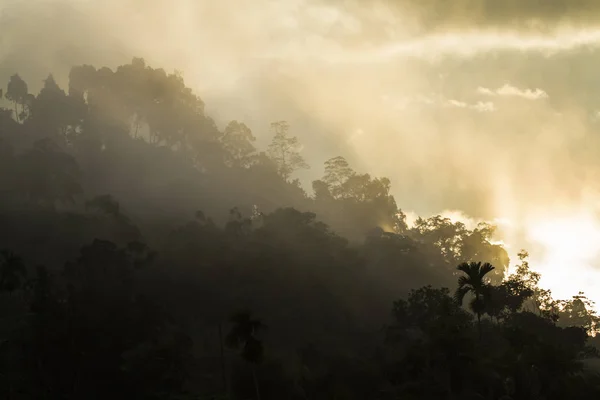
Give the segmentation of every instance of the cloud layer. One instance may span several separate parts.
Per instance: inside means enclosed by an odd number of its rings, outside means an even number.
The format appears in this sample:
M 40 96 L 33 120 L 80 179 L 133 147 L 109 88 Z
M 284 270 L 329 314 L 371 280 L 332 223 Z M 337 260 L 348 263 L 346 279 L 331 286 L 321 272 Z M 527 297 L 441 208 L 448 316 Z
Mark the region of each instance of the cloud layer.
M 577 24 L 594 24 L 600 16 L 600 4 L 594 0 L 554 0 L 550 1 L 528 0 L 507 1 L 491 0 L 456 0 L 452 1 L 438 0 L 390 0 L 385 2 L 395 8 L 408 12 L 426 29 L 447 29 L 453 27 L 465 28 L 470 26 L 525 27 L 532 29 L 538 29 L 562 23 Z
M 478 87 L 477 92 L 483 95 L 488 96 L 498 96 L 515 97 L 519 97 L 530 100 L 535 100 L 544 99 L 548 98 L 548 94 L 544 91 L 538 88 L 534 90 L 530 89 L 520 89 L 514 86 L 508 85 L 510 84 L 506 84 L 501 87 L 495 90 L 483 87 Z

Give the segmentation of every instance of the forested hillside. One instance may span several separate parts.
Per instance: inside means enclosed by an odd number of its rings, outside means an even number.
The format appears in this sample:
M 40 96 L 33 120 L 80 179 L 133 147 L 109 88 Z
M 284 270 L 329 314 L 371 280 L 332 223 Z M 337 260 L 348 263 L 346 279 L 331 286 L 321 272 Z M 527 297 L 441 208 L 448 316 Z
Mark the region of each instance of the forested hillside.
M 411 225 L 390 193 L 391 180 L 354 170 L 342 156 L 333 153 L 323 166 L 308 165 L 303 157 L 301 138 L 287 122 L 273 117 L 271 145 L 258 149 L 254 133 L 240 120 L 219 128 L 204 109 L 204 102 L 187 86 L 181 76 L 147 66 L 141 58 L 114 70 L 86 65 L 72 67 L 68 88 L 60 88 L 50 74 L 39 94 L 30 93 L 26 82 L 15 73 L 1 92 L 7 107 L 0 110 L 0 383 L 2 399 L 472 399 L 591 399 L 600 395 L 595 334 L 600 322 L 585 294 L 566 300 L 553 299 L 550 292 L 537 286 L 541 276 L 530 268 L 525 250 L 509 272 L 508 252 L 493 240 L 495 226 L 483 222 L 474 229 L 441 217 L 421 218 Z M 304 167 L 323 170 L 322 178 L 305 189 L 293 174 Z

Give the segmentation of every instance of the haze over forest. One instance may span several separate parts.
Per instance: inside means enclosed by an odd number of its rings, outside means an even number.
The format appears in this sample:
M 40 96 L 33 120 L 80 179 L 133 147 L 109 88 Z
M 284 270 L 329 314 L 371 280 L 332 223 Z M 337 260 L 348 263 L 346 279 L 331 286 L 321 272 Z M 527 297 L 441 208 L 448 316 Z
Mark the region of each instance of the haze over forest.
M 509 326 L 510 315 L 532 309 L 562 329 L 581 325 L 592 336 L 600 326 L 592 304 L 578 302 L 580 290 L 592 301 L 600 302 L 600 5 L 598 1 L 398 0 L 103 0 L 0 0 L 0 145 L 1 214 L 0 247 L 21 260 L 31 271 L 40 265 L 56 271 L 71 259 L 82 265 L 105 251 L 143 253 L 165 269 L 140 279 L 151 288 L 166 278 L 165 300 L 199 332 L 245 302 L 277 328 L 293 322 L 265 298 L 271 295 L 290 306 L 316 286 L 317 298 L 299 306 L 298 315 L 308 318 L 305 337 L 318 337 L 325 349 L 337 332 L 367 336 L 386 321 L 391 303 L 426 284 L 456 289 L 457 274 L 476 271 L 455 267 L 470 262 L 493 263 L 488 286 L 504 288 L 517 281 L 522 285 L 518 305 L 471 307 L 469 317 L 451 308 L 482 336 L 482 322 Z M 272 345 L 283 354 L 301 341 L 291 327 L 275 333 Z M 292 271 L 246 272 L 241 266 L 275 266 L 289 261 Z M 210 322 L 189 322 L 192 300 L 217 304 L 197 306 Z M 449 293 L 412 292 L 412 298 L 447 298 Z M 315 309 L 329 301 L 325 316 L 315 317 Z M 6 291 L 31 289 L 20 282 Z M 291 159 L 277 155 L 286 145 Z M 323 267 L 349 268 L 337 274 Z
M 248 124 L 262 145 L 268 142 L 270 121 L 285 119 L 302 141 L 307 162 L 315 167 L 336 153 L 345 156 L 355 168 L 391 178 L 397 202 L 405 211 L 427 216 L 446 211 L 460 211 L 470 218 L 509 220 L 498 237 L 509 245 L 513 259 L 520 248 L 528 248 L 534 266 L 545 273 L 544 284 L 566 296 L 579 289 L 600 293 L 596 260 L 600 226 L 597 214 L 598 184 L 598 75 L 596 68 L 600 35 L 595 18 L 600 7 L 596 2 L 554 2 L 539 7 L 538 2 L 444 1 L 252 1 L 152 1 L 75 1 L 41 0 L 25 2 L 2 0 L 0 75 L 5 79 L 17 69 L 35 91 L 49 71 L 64 85 L 71 66 L 85 63 L 115 67 L 138 55 L 168 71 L 181 70 L 189 86 L 205 100 L 207 113 L 222 127 L 233 118 Z M 297 173 L 306 188 L 321 174 L 316 167 Z M 564 287 L 566 272 L 576 267 L 581 274 Z

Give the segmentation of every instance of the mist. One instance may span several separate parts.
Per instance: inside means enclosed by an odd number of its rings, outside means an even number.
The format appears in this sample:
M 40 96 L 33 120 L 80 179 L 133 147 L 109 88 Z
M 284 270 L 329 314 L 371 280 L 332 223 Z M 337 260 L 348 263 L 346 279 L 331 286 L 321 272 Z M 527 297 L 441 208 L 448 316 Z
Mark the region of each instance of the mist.
M 292 399 L 441 398 L 597 398 L 600 386 L 594 365 L 600 354 L 600 321 L 594 301 L 600 302 L 600 84 L 596 69 L 600 56 L 599 1 L 397 0 L 29 0 L 0 0 L 0 317 L 0 394 L 7 398 L 162 398 Z
M 583 213 L 597 225 L 598 168 L 598 100 L 595 64 L 600 34 L 593 17 L 599 11 L 594 2 L 582 2 L 576 7 L 565 1 L 540 8 L 535 1 L 501 6 L 497 2 L 465 1 L 449 4 L 436 2 L 339 1 L 194 1 L 106 1 L 102 2 L 43 0 L 24 2 L 3 0 L 0 4 L 0 75 L 4 80 L 17 71 L 35 88 L 50 71 L 64 86 L 71 65 L 98 64 L 114 67 L 137 56 L 166 69 L 182 71 L 187 83 L 204 99 L 207 111 L 221 128 L 232 118 L 246 122 L 262 143 L 267 143 L 269 121 L 286 119 L 304 144 L 303 153 L 312 168 L 297 175 L 306 187 L 322 174 L 321 163 L 335 154 L 343 154 L 356 169 L 391 178 L 395 197 L 402 210 L 428 216 L 448 210 L 459 210 L 474 219 L 510 219 L 513 228 L 504 230 L 503 241 L 512 249 L 531 248 L 533 258 L 541 263 L 545 253 L 529 232 L 531 224 L 556 216 L 568 218 Z M 594 290 L 590 283 L 596 246 L 586 260 L 586 291 Z

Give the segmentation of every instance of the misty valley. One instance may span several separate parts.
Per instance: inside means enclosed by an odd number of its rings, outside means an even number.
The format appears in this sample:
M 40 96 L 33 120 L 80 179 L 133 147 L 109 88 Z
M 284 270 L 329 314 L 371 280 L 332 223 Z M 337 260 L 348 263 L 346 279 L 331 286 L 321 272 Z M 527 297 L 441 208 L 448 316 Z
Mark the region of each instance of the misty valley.
M 50 74 L 37 94 L 31 92 L 27 83 L 17 72 L 3 85 L 0 120 L 0 397 L 4 399 L 140 399 L 373 400 L 412 399 L 551 400 L 600 398 L 600 318 L 585 293 L 562 300 L 540 285 L 541 277 L 524 249 L 512 261 L 505 247 L 495 240 L 496 225 L 484 221 L 472 227 L 439 215 L 410 221 L 392 196 L 390 179 L 355 170 L 343 155 L 334 154 L 321 166 L 306 163 L 302 140 L 287 121 L 275 119 L 268 127 L 270 143 L 259 147 L 254 132 L 242 121 L 235 120 L 220 128 L 205 110 L 205 104 L 178 73 L 168 73 L 136 58 L 116 69 L 87 65 L 72 66 L 65 89 Z M 305 168 L 323 172 L 308 188 L 295 175 Z

